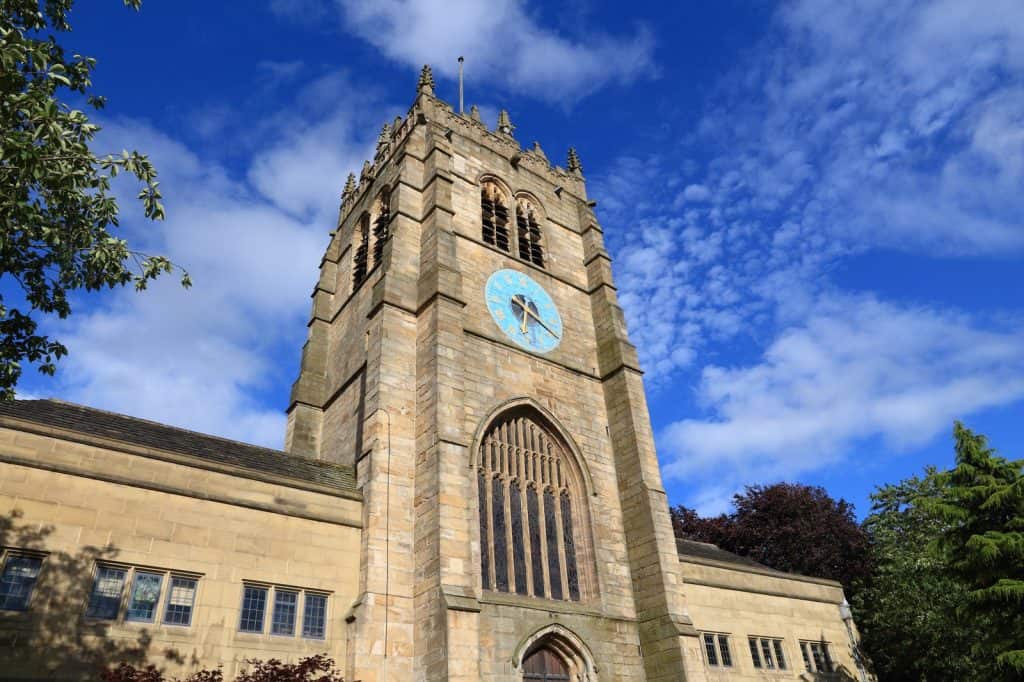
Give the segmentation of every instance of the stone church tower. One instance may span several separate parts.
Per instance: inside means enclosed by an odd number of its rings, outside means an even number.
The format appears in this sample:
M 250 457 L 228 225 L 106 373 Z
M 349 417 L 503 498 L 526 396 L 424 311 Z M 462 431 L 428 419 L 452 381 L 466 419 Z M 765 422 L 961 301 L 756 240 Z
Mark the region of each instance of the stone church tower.
M 337 230 L 321 263 L 299 377 L 292 390 L 286 446 L 290 453 L 352 466 L 363 497 L 358 599 L 347 616 L 346 674 L 360 680 L 570 679 L 704 679 L 698 634 L 687 615 L 680 563 L 658 465 L 636 350 L 629 341 L 600 227 L 587 197 L 580 160 L 570 148 L 567 168 L 553 167 L 539 146 L 521 150 L 506 111 L 491 132 L 475 112 L 461 116 L 436 97 L 430 68 L 424 67 L 410 114 L 383 127 L 374 159 L 345 185 Z

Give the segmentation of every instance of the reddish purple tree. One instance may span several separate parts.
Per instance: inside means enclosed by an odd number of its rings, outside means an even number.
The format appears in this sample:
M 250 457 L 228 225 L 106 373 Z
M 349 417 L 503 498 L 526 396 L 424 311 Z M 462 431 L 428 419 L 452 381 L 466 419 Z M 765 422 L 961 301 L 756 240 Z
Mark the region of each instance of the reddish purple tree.
M 678 536 L 715 544 L 722 548 L 776 569 L 840 581 L 849 593 L 870 574 L 869 538 L 856 520 L 853 505 L 842 499 L 834 500 L 823 488 L 798 484 L 778 483 L 767 486 L 748 486 L 744 493 L 733 495 L 733 512 L 709 518 L 700 517 L 694 510 L 681 506 L 672 509 L 673 525 Z

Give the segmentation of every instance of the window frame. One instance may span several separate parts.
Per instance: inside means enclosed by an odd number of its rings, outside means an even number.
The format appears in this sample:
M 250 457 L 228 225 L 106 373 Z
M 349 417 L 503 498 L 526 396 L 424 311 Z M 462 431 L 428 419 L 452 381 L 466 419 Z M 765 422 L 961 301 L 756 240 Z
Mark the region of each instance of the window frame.
M 97 561 L 94 566 L 92 577 L 92 584 L 86 602 L 83 618 L 93 621 L 105 621 L 111 623 L 126 625 L 132 624 L 181 628 L 191 627 L 193 621 L 203 574 L 193 572 L 149 566 L 106 561 Z M 99 576 L 104 569 L 124 571 L 124 577 L 121 585 L 116 614 L 112 617 L 90 614 Z M 148 619 L 130 617 L 129 612 L 132 605 L 136 579 L 139 574 L 156 575 L 160 576 L 160 587 L 154 604 L 152 617 Z M 168 622 L 167 613 L 173 584 L 175 579 L 192 581 L 192 599 L 187 623 Z
M 7 606 L 0 607 L 0 611 L 4 611 L 12 613 L 25 613 L 31 610 L 37 592 L 37 588 L 48 553 L 12 547 L 0 547 L 0 582 L 6 574 L 8 566 L 11 561 L 20 559 L 39 562 L 37 566 L 26 596 L 22 608 L 11 608 Z
M 164 573 L 142 570 L 135 571 L 131 582 L 126 594 L 126 601 L 124 611 L 124 621 L 133 622 L 153 623 L 157 618 L 160 610 L 161 600 L 161 596 L 164 592 L 164 583 L 166 575 Z M 155 576 L 159 579 L 156 597 L 152 604 L 152 611 L 149 618 L 132 617 L 132 612 L 136 594 L 135 594 L 140 576 Z
M 750 652 L 753 666 L 756 670 L 768 672 L 787 672 L 792 669 L 789 658 L 784 646 L 784 638 L 775 636 L 759 635 L 748 635 L 748 648 Z
M 332 592 L 324 590 L 244 580 L 242 584 L 243 588 L 237 630 L 238 634 L 273 637 L 279 639 L 299 639 L 315 641 L 324 641 L 328 639 L 328 626 L 330 619 L 330 605 Z M 242 628 L 246 593 L 250 589 L 263 591 L 265 595 L 262 609 L 260 630 Z M 295 599 L 290 632 L 276 632 L 274 622 L 277 611 L 279 593 L 295 594 Z M 322 599 L 322 611 L 318 616 L 323 619 L 319 624 L 319 635 L 309 634 L 315 630 L 307 627 L 307 619 L 311 614 L 307 609 L 308 597 Z
M 731 634 L 727 633 L 714 631 L 700 631 L 701 643 L 704 654 L 705 661 L 708 666 L 718 668 L 733 668 L 735 665 L 732 653 L 730 641 Z M 710 654 L 709 645 L 714 651 L 716 661 L 712 662 Z M 722 654 L 724 649 L 725 655 Z
M 179 573 L 171 572 L 168 577 L 166 592 L 164 600 L 163 616 L 161 620 L 161 624 L 173 627 L 190 627 L 194 616 L 199 588 L 199 578 Z M 172 622 L 168 621 L 168 616 L 171 606 L 181 606 L 179 605 L 172 605 L 171 600 L 173 593 L 175 580 L 186 580 L 192 582 L 192 597 L 188 613 L 188 621 L 184 623 Z
M 303 591 L 302 604 L 302 625 L 300 637 L 304 639 L 323 641 L 327 639 L 328 609 L 329 597 L 328 593 L 310 590 Z M 310 596 L 322 600 L 321 610 L 319 616 L 321 620 L 319 624 L 319 635 L 313 634 L 307 634 L 307 627 L 309 611 Z
M 800 639 L 799 646 L 807 672 L 818 673 L 830 673 L 835 671 L 836 665 L 829 649 L 831 642 L 824 640 L 810 640 Z M 820 647 L 820 652 L 822 661 L 828 669 L 823 671 L 818 664 L 818 657 L 815 656 L 813 647 Z

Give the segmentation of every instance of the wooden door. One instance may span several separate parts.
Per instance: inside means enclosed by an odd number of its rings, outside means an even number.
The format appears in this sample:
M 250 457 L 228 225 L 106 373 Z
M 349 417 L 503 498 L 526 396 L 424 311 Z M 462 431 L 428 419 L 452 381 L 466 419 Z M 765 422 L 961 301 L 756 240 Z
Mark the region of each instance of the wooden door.
M 523 664 L 524 675 L 523 679 L 531 681 L 566 681 L 570 679 L 567 666 L 560 656 L 548 649 L 542 648 L 528 655 Z

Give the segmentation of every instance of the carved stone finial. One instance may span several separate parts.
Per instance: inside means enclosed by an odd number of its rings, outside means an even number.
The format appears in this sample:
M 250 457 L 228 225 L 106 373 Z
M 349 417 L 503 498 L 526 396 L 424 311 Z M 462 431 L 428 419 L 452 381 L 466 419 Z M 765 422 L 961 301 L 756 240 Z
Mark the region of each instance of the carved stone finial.
M 386 122 L 383 126 L 378 138 L 376 147 L 375 158 L 379 159 L 386 155 L 390 147 L 391 139 L 391 126 Z
M 370 179 L 371 175 L 372 167 L 370 161 L 366 160 L 363 165 L 360 177 L 360 184 Z
M 471 106 L 470 113 L 470 118 L 477 122 L 482 122 L 482 120 L 479 109 L 475 104 Z
M 421 71 L 418 83 L 418 92 L 433 95 L 435 83 L 431 68 L 429 65 L 424 65 Z
M 402 124 L 402 120 L 401 116 L 396 116 L 392 125 L 392 135 L 397 134 L 398 131 Z
M 582 175 L 583 168 L 575 148 L 571 146 L 568 151 L 567 167 L 570 172 L 578 175 Z
M 507 110 L 502 109 L 499 114 L 497 126 L 497 132 L 505 135 L 512 136 L 515 126 L 512 124 Z
M 534 141 L 533 146 L 532 152 L 546 161 L 548 161 L 546 155 L 540 145 L 538 141 Z
M 343 204 L 348 202 L 356 190 L 356 178 L 354 173 L 349 173 L 342 194 Z

